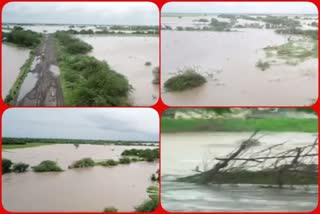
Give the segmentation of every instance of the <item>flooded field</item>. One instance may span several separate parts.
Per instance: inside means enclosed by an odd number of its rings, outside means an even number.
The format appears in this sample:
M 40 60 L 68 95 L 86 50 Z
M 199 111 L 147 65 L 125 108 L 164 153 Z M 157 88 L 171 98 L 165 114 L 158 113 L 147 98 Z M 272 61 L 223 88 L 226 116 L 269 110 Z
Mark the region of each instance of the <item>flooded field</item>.
M 20 72 L 21 67 L 29 57 L 29 51 L 30 50 L 26 49 L 19 48 L 5 44 L 2 44 L 2 98 L 4 99 L 9 92 Z
M 268 47 L 277 46 L 287 43 L 294 38 L 289 35 L 283 35 L 275 33 L 274 29 L 266 29 L 264 23 L 260 21 L 253 21 L 241 19 L 237 19 L 237 24 L 242 26 L 254 23 L 261 25 L 262 28 L 253 28 L 249 27 L 239 28 L 231 28 L 231 32 L 162 30 L 162 84 L 180 70 L 186 68 L 193 68 L 207 78 L 208 82 L 200 87 L 182 92 L 163 92 L 163 99 L 166 104 L 173 105 L 309 105 L 315 102 L 318 96 L 317 90 L 318 80 L 318 63 L 317 58 L 307 58 L 302 62 L 290 64 L 279 59 L 274 59 L 268 58 L 264 48 Z M 162 17 L 162 28 L 168 26 L 174 29 L 179 26 L 186 27 L 202 28 L 209 23 L 194 22 L 195 19 L 205 18 L 200 16 L 198 17 Z M 263 71 L 256 66 L 258 60 L 270 60 L 271 65 L 268 69 Z M 302 24 L 302 28 L 307 28 L 318 29 L 311 26 L 307 24 Z M 214 16 L 219 21 L 229 21 L 229 19 L 221 18 Z M 296 38 L 297 41 L 303 38 L 301 37 Z M 209 20 L 213 17 L 204 17 Z M 313 17 L 311 21 L 315 21 Z
M 93 51 L 89 54 L 100 60 L 104 60 L 116 71 L 126 76 L 134 89 L 131 95 L 133 105 L 143 106 L 141 105 L 152 105 L 158 100 L 158 85 L 152 84 L 153 77 L 152 68 L 159 66 L 158 58 L 159 52 L 159 38 L 150 36 L 79 36 L 79 38 L 93 46 Z M 146 66 L 145 62 L 151 62 L 151 66 Z
M 213 165 L 212 160 L 216 157 L 223 157 L 234 150 L 239 144 L 243 140 L 247 139 L 252 133 L 240 132 L 207 132 L 197 133 L 188 133 L 162 134 L 161 158 L 162 188 L 162 204 L 165 209 L 171 211 L 311 211 L 316 208 L 318 199 L 318 187 L 314 185 L 304 186 L 300 186 L 293 190 L 289 189 L 270 189 L 260 188 L 256 185 L 219 185 L 201 186 L 189 183 L 175 182 L 176 178 L 194 174 L 197 166 L 202 171 L 208 169 Z M 261 146 L 269 146 L 289 140 L 284 149 L 293 148 L 313 142 L 317 134 L 315 133 L 300 133 L 296 132 L 274 133 L 261 133 L 258 135 L 266 135 L 258 140 L 261 141 Z
M 86 157 L 90 157 L 95 160 L 110 159 L 119 159 L 123 150 L 133 148 L 145 150 L 146 146 L 81 145 L 77 147 L 71 144 L 56 144 L 54 145 L 42 146 L 38 147 L 8 150 L 2 152 L 4 158 L 10 159 L 14 162 L 22 161 L 31 165 L 31 166 L 39 164 L 42 160 L 51 160 L 56 161 L 66 171 L 60 172 L 36 173 L 29 170 L 28 172 L 19 174 L 15 173 L 9 173 L 2 176 L 2 195 L 4 208 L 12 212 L 31 211 L 41 211 L 46 212 L 51 211 L 100 212 L 106 207 L 114 206 L 120 211 L 133 211 L 134 207 L 138 205 L 148 198 L 146 190 L 152 183 L 149 178 L 158 168 L 158 163 L 139 162 L 109 168 L 97 166 L 92 168 L 74 169 L 67 169 L 72 162 Z

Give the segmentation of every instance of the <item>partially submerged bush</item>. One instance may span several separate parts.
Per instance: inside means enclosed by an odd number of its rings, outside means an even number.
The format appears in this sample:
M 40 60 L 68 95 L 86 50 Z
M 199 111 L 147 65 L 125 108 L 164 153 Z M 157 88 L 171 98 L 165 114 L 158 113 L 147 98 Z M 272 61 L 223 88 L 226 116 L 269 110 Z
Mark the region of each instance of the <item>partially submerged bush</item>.
M 71 168 L 78 168 L 91 167 L 95 166 L 95 162 L 90 158 L 83 158 L 83 159 L 76 161 L 70 166 L 68 167 Z
M 168 79 L 164 84 L 164 88 L 168 91 L 181 91 L 198 87 L 202 85 L 208 81 L 201 75 L 194 70 L 192 69 L 186 69 L 186 70 L 182 72 L 182 73 Z
M 40 33 L 37 33 L 30 30 L 24 30 L 23 28 L 15 26 L 12 31 L 8 32 L 4 34 L 5 40 L 5 41 L 16 44 L 18 46 L 22 47 L 35 48 L 39 43 L 40 45 L 41 39 L 42 37 Z
M 14 164 L 13 167 L 13 171 L 19 173 L 26 172 L 27 168 L 28 170 L 29 165 L 21 162 Z
M 145 61 L 145 66 L 151 66 L 151 62 L 147 61 L 146 63 Z
M 98 165 L 109 167 L 107 166 L 115 166 L 119 164 L 120 163 L 112 159 L 108 159 L 110 160 L 106 160 L 104 161 L 98 162 Z
M 155 67 L 152 71 L 154 78 L 152 82 L 153 84 L 158 85 L 159 85 L 160 81 L 159 83 L 159 67 Z
M 159 149 L 129 149 L 131 150 L 127 150 L 123 151 L 121 155 L 124 156 L 135 156 L 141 158 L 146 161 L 151 162 L 159 158 Z
M 6 173 L 11 172 L 11 168 L 12 164 L 13 164 L 11 160 L 7 159 L 3 158 L 5 159 L 2 159 L 2 174 Z
M 262 70 L 263 71 L 269 68 L 270 66 L 271 65 L 267 62 L 263 62 L 260 60 L 259 60 L 256 65 L 256 66 Z
M 31 168 L 36 172 L 48 172 L 53 171 L 58 172 L 63 171 L 57 164 L 55 161 L 47 160 L 43 161 L 39 164 L 40 165 L 34 166 Z
M 122 158 L 120 158 L 119 161 L 120 164 L 130 164 L 131 162 L 130 158 L 124 157 Z
M 104 210 L 104 212 L 118 212 L 118 209 L 114 207 L 106 207 Z

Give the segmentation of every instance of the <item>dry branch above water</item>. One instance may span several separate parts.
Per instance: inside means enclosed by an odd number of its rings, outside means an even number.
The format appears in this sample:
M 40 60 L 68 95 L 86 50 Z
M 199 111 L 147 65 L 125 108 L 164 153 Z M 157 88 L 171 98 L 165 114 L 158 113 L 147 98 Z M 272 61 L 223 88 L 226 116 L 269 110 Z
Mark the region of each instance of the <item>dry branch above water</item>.
M 252 184 L 275 185 L 281 189 L 284 185 L 299 185 L 318 184 L 318 139 L 311 143 L 301 147 L 291 148 L 285 148 L 283 147 L 288 144 L 285 142 L 267 147 L 262 149 L 257 149 L 257 142 L 259 142 L 255 137 L 258 132 L 254 132 L 248 139 L 243 141 L 235 150 L 223 158 L 219 157 L 215 158 L 216 164 L 209 170 L 195 175 L 179 178 L 178 181 L 187 182 L 191 182 L 203 184 L 213 183 L 220 184 Z

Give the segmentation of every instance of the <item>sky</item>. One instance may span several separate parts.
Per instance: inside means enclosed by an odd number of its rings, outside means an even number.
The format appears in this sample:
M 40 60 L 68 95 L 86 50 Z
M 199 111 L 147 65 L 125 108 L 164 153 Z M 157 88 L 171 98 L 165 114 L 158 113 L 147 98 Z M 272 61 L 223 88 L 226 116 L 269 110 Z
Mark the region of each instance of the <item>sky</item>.
M 184 2 L 180 3 L 176 2 L 172 2 L 164 5 L 162 9 L 162 13 L 272 13 L 276 14 L 280 13 L 285 14 L 318 14 L 317 7 L 313 4 L 309 2 L 196 2 L 188 3 Z
M 3 22 L 8 23 L 47 23 L 70 24 L 101 24 L 124 25 L 158 25 L 159 13 L 158 8 L 155 4 L 148 2 L 13 2 L 5 5 L 2 14 Z
M 2 119 L 2 132 L 4 137 L 17 137 L 40 138 L 84 139 L 119 140 L 126 140 L 159 141 L 159 123 L 158 114 L 155 110 L 147 108 L 74 108 L 55 109 L 51 108 L 43 109 L 33 109 L 10 109 L 5 112 Z

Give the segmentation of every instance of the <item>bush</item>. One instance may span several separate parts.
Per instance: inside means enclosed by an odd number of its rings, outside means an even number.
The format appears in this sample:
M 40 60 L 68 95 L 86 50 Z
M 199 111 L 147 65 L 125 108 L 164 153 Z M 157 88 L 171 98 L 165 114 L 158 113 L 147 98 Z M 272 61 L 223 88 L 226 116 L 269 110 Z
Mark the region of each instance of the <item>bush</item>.
M 7 33 L 6 34 L 6 41 L 12 43 L 16 44 L 17 46 L 24 47 L 33 48 L 40 44 L 42 36 L 40 33 L 37 33 L 30 30 L 24 30 L 23 28 L 19 27 L 14 27 L 12 31 Z
M 116 208 L 112 207 L 106 207 L 104 210 L 104 212 L 118 212 L 118 210 Z
M 269 68 L 270 66 L 271 65 L 267 62 L 263 62 L 260 60 L 259 60 L 256 65 L 256 66 L 262 70 L 263 71 Z
M 55 35 L 56 37 L 59 41 L 64 47 L 66 51 L 67 52 L 71 54 L 85 54 L 92 50 L 93 48 L 92 46 L 88 44 L 77 38 L 72 37 L 71 35 L 65 32 L 57 32 Z
M 149 162 L 151 162 L 159 158 L 159 149 L 152 149 L 154 150 L 148 149 L 129 149 L 131 150 L 127 150 L 123 151 L 121 155 L 124 156 L 136 156 L 140 158 L 144 158 L 142 159 Z
M 159 67 L 155 67 L 152 71 L 154 78 L 152 82 L 153 84 L 158 85 L 160 84 L 159 79 Z
M 164 88 L 168 91 L 181 91 L 198 87 L 202 85 L 207 82 L 205 78 L 201 75 L 196 72 L 192 69 L 187 69 L 182 73 L 177 75 L 167 80 L 164 84 Z
M 147 61 L 149 62 L 145 62 L 145 66 L 151 66 L 151 62 Z
M 31 168 L 36 172 L 48 172 L 53 171 L 58 172 L 63 171 L 57 164 L 55 161 L 47 160 L 43 161 L 39 164 L 40 165 L 34 166 Z
M 120 164 L 130 164 L 131 162 L 130 158 L 124 157 L 122 158 L 120 158 L 119 161 Z
M 7 159 L 2 159 L 2 174 L 6 173 L 11 172 L 11 169 L 10 169 L 12 165 L 13 164 L 11 160 Z
M 110 166 L 115 166 L 119 164 L 117 161 L 110 159 L 108 160 L 99 162 L 98 164 L 102 166 L 107 166 L 105 167 Z
M 90 158 L 83 158 L 83 159 L 76 161 L 70 166 L 68 167 L 71 168 L 78 168 L 91 167 L 95 166 L 95 162 Z
M 29 166 L 30 165 L 20 162 L 13 165 L 13 171 L 19 173 L 25 172 Z

